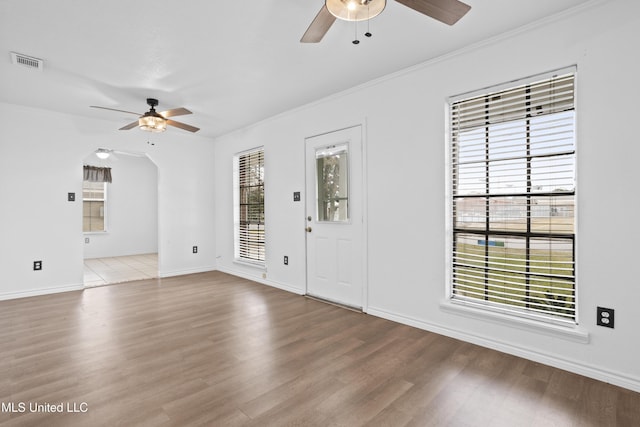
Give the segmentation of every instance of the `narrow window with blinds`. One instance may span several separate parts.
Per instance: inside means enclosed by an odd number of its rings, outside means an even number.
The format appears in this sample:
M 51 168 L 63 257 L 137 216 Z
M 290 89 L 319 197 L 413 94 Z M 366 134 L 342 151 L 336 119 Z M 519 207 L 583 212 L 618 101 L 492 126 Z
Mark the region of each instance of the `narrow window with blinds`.
M 452 272 L 450 295 L 453 301 L 521 317 L 555 323 L 576 324 L 575 243 L 575 152 L 574 69 L 514 83 L 510 88 L 450 100 L 450 126 L 452 218 Z
M 236 185 L 235 252 L 235 259 L 263 264 L 265 260 L 265 222 L 264 199 L 264 149 L 258 149 L 235 156 Z

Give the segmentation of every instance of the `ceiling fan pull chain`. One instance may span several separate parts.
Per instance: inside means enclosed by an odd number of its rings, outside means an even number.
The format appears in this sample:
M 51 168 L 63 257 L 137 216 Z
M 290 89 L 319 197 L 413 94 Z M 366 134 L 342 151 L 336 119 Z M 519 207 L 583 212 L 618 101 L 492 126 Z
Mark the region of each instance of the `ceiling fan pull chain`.
M 360 42 L 357 37 L 357 21 L 354 21 L 355 35 L 355 39 L 351 42 L 356 45 L 360 43 Z
M 367 7 L 367 31 L 364 35 L 367 37 L 371 37 L 372 35 L 372 34 L 369 30 L 370 26 L 370 22 L 371 16 L 370 18 L 369 4 Z

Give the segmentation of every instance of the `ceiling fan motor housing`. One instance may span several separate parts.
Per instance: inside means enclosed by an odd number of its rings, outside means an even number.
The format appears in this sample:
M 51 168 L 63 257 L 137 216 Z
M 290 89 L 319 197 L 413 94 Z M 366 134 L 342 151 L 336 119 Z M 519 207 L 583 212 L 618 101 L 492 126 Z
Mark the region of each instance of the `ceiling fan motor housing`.
M 150 106 L 152 111 L 155 109 L 153 108 L 159 104 L 159 103 L 157 99 L 151 98 L 147 98 L 146 101 L 149 106 Z

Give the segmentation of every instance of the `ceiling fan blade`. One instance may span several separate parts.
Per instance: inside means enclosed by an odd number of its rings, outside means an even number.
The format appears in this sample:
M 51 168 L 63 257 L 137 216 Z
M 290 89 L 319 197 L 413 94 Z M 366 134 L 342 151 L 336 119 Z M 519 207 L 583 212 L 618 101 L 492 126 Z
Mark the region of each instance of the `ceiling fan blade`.
M 328 31 L 336 19 L 329 11 L 324 4 L 300 40 L 301 43 L 317 43 L 321 41 L 324 36 Z
M 119 129 L 120 130 L 129 130 L 134 128 L 138 126 L 139 124 L 138 120 L 133 122 Z
M 162 112 L 158 113 L 166 118 L 175 116 L 191 114 L 193 113 L 189 110 L 185 108 L 177 108 L 169 110 Z
M 201 129 L 196 127 L 186 124 L 172 120 L 166 120 L 167 124 L 176 127 L 192 132 L 196 132 Z
M 96 106 L 90 106 L 90 108 L 95 108 L 113 111 L 126 113 L 133 114 L 140 116 L 143 114 L 124 110 L 115 109 L 106 107 Z
M 396 0 L 397 2 L 428 16 L 449 25 L 453 25 L 469 11 L 472 7 L 458 0 Z

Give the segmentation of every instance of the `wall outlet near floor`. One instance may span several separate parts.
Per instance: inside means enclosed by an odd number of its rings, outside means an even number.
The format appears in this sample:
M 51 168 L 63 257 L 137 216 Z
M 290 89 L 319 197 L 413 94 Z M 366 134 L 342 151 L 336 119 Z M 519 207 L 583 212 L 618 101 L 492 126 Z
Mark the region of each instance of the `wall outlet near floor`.
M 33 269 L 34 271 L 38 271 L 42 270 L 42 262 L 41 260 L 39 261 L 34 261 L 33 264 Z
M 192 251 L 194 254 L 198 253 L 198 248 L 197 246 L 193 246 Z
M 285 254 L 284 259 L 284 265 L 288 265 L 289 261 L 288 255 L 287 257 Z
M 85 237 L 85 244 L 89 244 L 90 243 L 90 239 L 89 237 Z
M 614 328 L 614 309 L 609 308 L 597 307 L 597 325 L 612 328 Z

